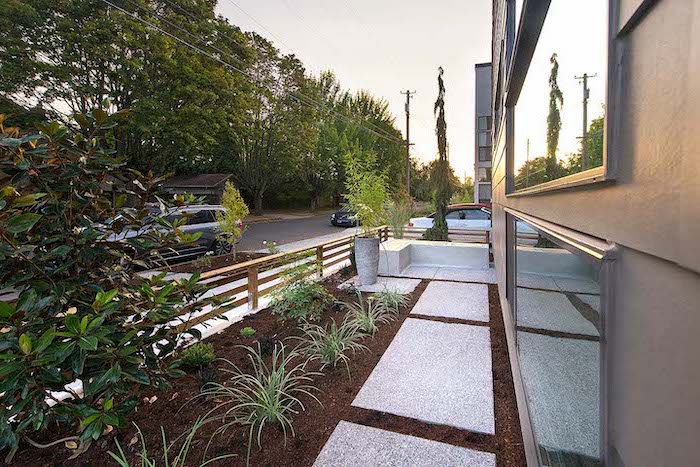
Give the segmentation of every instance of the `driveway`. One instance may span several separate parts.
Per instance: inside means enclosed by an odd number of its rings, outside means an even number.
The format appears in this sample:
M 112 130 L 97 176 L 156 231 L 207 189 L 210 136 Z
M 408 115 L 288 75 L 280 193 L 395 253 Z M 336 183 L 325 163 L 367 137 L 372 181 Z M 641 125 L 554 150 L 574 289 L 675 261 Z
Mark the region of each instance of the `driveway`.
M 239 251 L 253 251 L 263 248 L 262 241 L 269 241 L 267 242 L 275 241 L 279 245 L 295 242 L 323 235 L 345 232 L 351 233 L 351 229 L 331 226 L 329 220 L 330 212 L 324 212 L 324 213 L 304 218 L 255 223 L 249 225 L 238 245 Z

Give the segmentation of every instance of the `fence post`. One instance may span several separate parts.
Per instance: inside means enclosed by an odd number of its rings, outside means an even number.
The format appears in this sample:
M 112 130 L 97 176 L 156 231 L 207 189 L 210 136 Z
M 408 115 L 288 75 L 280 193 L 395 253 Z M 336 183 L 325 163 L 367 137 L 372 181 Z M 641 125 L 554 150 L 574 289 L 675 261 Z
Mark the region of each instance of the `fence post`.
M 485 233 L 485 238 L 487 246 L 489 243 L 490 245 L 490 231 L 486 230 Z
M 259 295 L 258 286 L 258 266 L 252 266 L 248 268 L 248 309 L 256 309 L 258 306 L 258 299 Z
M 316 248 L 316 268 L 317 278 L 322 278 L 323 276 L 323 260 L 324 246 L 319 244 Z

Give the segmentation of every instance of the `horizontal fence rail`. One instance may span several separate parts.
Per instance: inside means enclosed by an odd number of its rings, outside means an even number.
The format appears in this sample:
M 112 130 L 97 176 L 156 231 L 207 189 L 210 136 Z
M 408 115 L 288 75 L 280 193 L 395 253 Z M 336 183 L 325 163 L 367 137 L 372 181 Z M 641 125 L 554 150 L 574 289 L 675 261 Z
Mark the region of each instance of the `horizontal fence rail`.
M 283 272 L 299 265 L 308 265 L 304 272 L 294 277 L 323 277 L 326 270 L 350 259 L 356 234 L 350 234 L 343 237 L 240 263 L 207 271 L 200 274 L 200 280 L 214 288 L 213 297 L 231 300 L 224 306 L 202 311 L 195 315 L 188 308 L 182 311 L 171 329 L 171 333 L 178 333 L 223 314 L 230 309 L 247 304 L 249 309 L 258 308 L 260 298 L 271 293 L 285 285 Z M 387 225 L 374 229 L 381 242 L 387 241 L 390 237 Z M 226 289 L 217 292 L 216 288 Z

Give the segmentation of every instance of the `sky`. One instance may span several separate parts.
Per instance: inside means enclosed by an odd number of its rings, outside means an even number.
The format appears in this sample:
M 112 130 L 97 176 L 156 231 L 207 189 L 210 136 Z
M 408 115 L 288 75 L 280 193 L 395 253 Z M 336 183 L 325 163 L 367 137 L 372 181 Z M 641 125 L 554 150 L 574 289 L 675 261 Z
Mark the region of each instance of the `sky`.
M 491 19 L 491 0 L 219 0 L 217 11 L 245 31 L 253 30 L 270 40 L 284 53 L 295 53 L 313 74 L 323 70 L 332 70 L 344 87 L 354 91 L 364 89 L 387 100 L 398 127 L 405 134 L 405 96 L 399 92 L 407 90 L 417 91 L 411 100 L 410 136 L 413 144 L 411 155 L 424 162 L 437 158 L 437 145 L 434 127 L 433 104 L 437 95 L 437 73 L 439 65 L 445 69 L 447 137 L 450 149 L 450 162 L 460 179 L 465 175 L 473 177 L 474 155 L 474 64 L 490 61 Z

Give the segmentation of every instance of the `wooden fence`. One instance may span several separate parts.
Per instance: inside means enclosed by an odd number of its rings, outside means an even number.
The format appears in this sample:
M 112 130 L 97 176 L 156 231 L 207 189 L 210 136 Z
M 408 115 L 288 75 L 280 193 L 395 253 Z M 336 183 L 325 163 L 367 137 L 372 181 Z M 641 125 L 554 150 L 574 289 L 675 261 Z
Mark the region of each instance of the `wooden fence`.
M 284 285 L 283 278 L 285 270 L 300 264 L 306 264 L 313 267 L 304 268 L 301 277 L 317 276 L 322 277 L 327 269 L 349 259 L 354 243 L 355 233 L 340 238 L 315 244 L 237 264 L 204 272 L 200 276 L 200 280 L 213 287 L 237 283 L 235 286 L 213 296 L 222 300 L 246 292 L 246 296 L 227 303 L 222 307 L 215 307 L 211 311 L 183 320 L 193 310 L 185 309 L 177 316 L 183 322 L 172 328 L 172 332 L 180 332 L 224 313 L 233 308 L 246 304 L 252 309 L 257 308 L 261 297 L 271 293 Z M 389 227 L 383 226 L 375 229 L 381 242 L 389 240 Z

